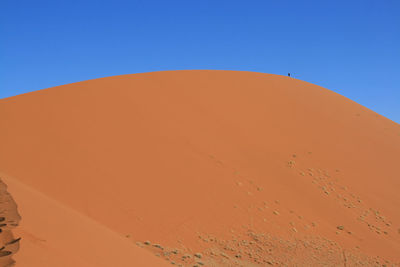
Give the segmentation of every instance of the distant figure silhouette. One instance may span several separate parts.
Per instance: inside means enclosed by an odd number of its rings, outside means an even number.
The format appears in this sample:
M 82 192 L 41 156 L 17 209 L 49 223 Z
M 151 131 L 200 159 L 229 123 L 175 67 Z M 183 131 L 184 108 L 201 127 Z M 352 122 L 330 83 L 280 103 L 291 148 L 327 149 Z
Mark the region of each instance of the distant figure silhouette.
M 288 73 L 288 77 L 291 77 L 291 75 L 292 74 Z

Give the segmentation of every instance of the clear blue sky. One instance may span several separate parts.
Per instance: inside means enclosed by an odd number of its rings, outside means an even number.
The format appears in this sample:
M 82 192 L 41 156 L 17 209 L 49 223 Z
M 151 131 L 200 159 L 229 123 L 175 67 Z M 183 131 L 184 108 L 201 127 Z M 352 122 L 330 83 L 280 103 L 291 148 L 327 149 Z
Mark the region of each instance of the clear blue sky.
M 297 78 L 320 85 L 339 93 L 399 123 L 400 117 L 400 0 L 337 0 L 333 1 L 309 0 L 157 0 L 115 0 L 111 1 L 91 0 L 1 0 L 0 5 L 0 98 L 69 83 L 101 77 L 124 74 L 166 70 L 197 69 L 216 69 L 253 71 L 285 75 L 290 71 Z

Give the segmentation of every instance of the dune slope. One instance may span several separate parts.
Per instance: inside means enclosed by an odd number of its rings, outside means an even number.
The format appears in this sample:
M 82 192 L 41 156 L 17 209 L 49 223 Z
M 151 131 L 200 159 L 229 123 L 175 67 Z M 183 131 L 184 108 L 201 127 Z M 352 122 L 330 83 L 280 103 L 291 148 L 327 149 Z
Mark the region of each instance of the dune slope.
M 164 262 L 141 249 L 113 231 L 77 212 L 49 198 L 29 187 L 6 175 L 0 175 L 8 185 L 9 189 L 18 201 L 19 210 L 24 216 L 20 226 L 13 231 L 24 238 L 21 241 L 22 250 L 14 256 L 17 266 L 63 266 L 67 267 L 74 266 L 100 267 L 119 266 L 169 266 Z
M 198 261 L 209 266 L 232 265 L 298 264 L 303 265 L 350 265 L 398 264 L 400 260 L 400 175 L 397 167 L 400 151 L 400 126 L 351 100 L 316 85 L 282 76 L 245 72 L 219 71 L 173 71 L 119 76 L 93 80 L 56 87 L 0 100 L 0 170 L 32 189 L 117 233 L 128 241 L 165 259 L 183 265 L 194 264 Z M 40 216 L 48 216 L 43 208 Z M 19 253 L 24 254 L 22 245 Z

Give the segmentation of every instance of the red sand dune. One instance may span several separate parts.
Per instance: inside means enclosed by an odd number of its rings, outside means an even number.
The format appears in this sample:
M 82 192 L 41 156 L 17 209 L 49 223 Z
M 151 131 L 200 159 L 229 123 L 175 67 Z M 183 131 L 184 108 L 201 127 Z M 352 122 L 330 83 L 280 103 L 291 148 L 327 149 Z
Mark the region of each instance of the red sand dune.
M 21 250 L 14 257 L 19 266 L 61 266 L 65 267 L 78 266 L 92 267 L 129 266 L 169 266 L 164 262 L 138 247 L 116 233 L 87 217 L 55 201 L 14 179 L 8 177 L 3 174 L 3 178 L 7 183 L 14 197 L 18 199 L 19 210 L 24 216 L 21 225 L 13 231 L 23 237 Z
M 400 172 L 398 168 L 400 149 L 400 125 L 336 93 L 306 82 L 282 76 L 247 72 L 217 71 L 171 71 L 110 77 L 66 85 L 0 100 L 0 166 L 1 176 L 18 205 L 22 219 L 14 234 L 22 237 L 19 252 L 13 257 L 19 266 L 162 266 L 170 261 L 183 266 L 251 266 L 280 265 L 317 266 L 400 265 Z

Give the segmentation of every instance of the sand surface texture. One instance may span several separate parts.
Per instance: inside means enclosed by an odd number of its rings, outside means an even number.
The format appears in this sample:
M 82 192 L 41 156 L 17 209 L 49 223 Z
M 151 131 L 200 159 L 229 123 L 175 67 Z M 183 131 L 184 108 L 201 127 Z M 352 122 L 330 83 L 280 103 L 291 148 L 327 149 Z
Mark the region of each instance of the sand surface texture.
M 21 218 L 18 212 L 16 203 L 12 197 L 7 190 L 7 186 L 0 178 L 0 266 L 12 266 L 15 262 L 13 259 L 14 254 L 18 252 L 19 248 L 19 244 L 20 238 L 15 238 L 13 233 L 13 229 L 18 226 L 19 222 Z
M 179 266 L 400 266 L 400 125 L 338 94 L 313 84 L 283 76 L 246 72 L 220 71 L 172 71 L 110 77 L 60 86 L 0 100 L 0 175 L 17 204 L 22 221 L 12 232 L 19 238 L 19 251 L 13 257 L 18 266 L 168 266 L 172 263 Z

